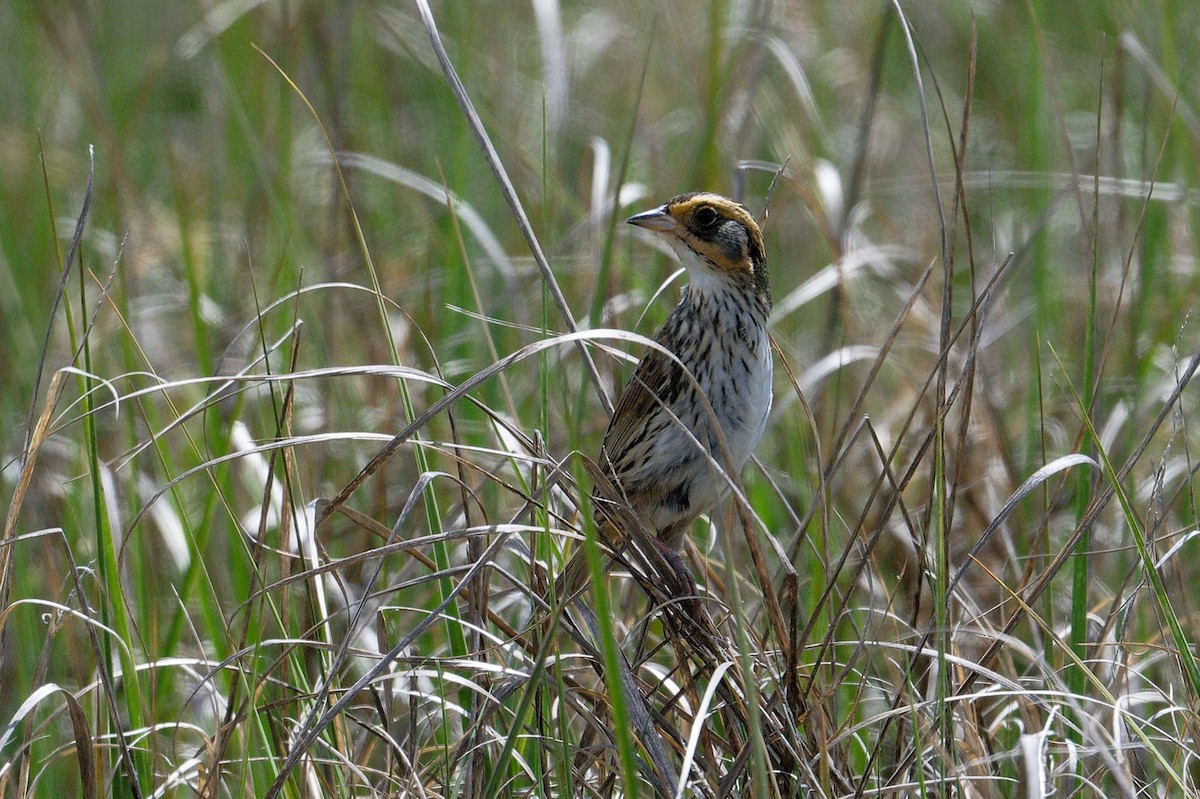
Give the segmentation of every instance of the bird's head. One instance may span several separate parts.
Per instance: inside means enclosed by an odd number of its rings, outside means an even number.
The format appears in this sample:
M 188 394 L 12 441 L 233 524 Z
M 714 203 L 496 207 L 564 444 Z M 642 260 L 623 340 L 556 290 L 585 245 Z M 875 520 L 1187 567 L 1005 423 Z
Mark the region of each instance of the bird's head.
M 769 280 L 762 234 L 758 224 L 744 206 L 723 196 L 711 193 L 690 193 L 677 196 L 661 206 L 630 217 L 628 223 L 666 235 L 694 282 L 714 277 L 730 280 L 736 284 L 748 282 L 757 293 L 769 296 Z

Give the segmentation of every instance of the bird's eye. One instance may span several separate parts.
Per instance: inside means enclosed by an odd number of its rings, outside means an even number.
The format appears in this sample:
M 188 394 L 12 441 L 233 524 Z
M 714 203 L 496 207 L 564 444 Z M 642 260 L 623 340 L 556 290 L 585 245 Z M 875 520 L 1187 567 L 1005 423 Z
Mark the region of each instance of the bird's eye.
M 699 207 L 696 211 L 694 217 L 696 222 L 703 227 L 710 227 L 718 221 L 718 213 L 710 206 L 705 205 Z

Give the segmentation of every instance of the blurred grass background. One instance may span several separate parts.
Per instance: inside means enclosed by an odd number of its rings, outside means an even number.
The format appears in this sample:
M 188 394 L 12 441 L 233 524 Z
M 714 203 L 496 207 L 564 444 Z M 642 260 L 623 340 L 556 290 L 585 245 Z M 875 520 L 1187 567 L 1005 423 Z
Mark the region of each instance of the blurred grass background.
M 1196 348 L 1197 63 L 1200 7 L 1184 1 L 906 3 L 907 30 L 888 2 L 462 2 L 433 6 L 449 54 L 497 148 L 579 324 L 652 334 L 672 305 L 671 264 L 617 225 L 623 217 L 691 188 L 736 194 L 759 213 L 773 175 L 740 163 L 787 164 L 767 220 L 780 364 L 773 423 L 746 484 L 752 506 L 799 573 L 798 651 L 834 729 L 804 732 L 834 764 L 816 791 L 911 789 L 915 795 L 1030 796 L 1036 783 L 1081 795 L 1190 795 L 1196 785 L 1195 596 L 1194 402 L 1170 397 Z M 433 534 L 425 556 L 357 557 L 384 542 L 342 522 L 297 555 L 306 503 L 336 495 L 392 434 L 444 393 L 436 384 L 396 373 L 405 366 L 457 385 L 506 354 L 565 330 L 501 192 L 447 85 L 415 6 L 402 2 L 14 2 L 0 5 L 0 170 L 0 496 L 11 511 L 0 556 L 0 794 L 77 794 L 83 746 L 55 686 L 77 693 L 101 795 L 261 795 L 274 781 L 305 699 L 329 673 L 360 674 L 332 653 L 386 651 L 445 597 L 484 544 L 452 531 L 511 521 L 549 530 L 570 527 L 547 500 L 521 516 L 556 462 L 581 479 L 571 453 L 594 454 L 607 419 L 572 347 L 558 346 L 521 362 L 436 418 L 350 501 L 401 541 Z M 328 728 L 319 768 L 288 784 L 294 795 L 362 796 L 377 791 L 469 796 L 503 782 L 505 795 L 566 795 L 574 736 L 551 724 L 564 749 L 522 739 L 515 752 L 481 745 L 469 766 L 451 759 L 467 721 L 446 705 L 483 701 L 447 672 L 482 686 L 505 646 L 472 628 L 487 605 L 459 602 L 404 653 L 388 737 L 341 720 Z M 901 650 L 862 649 L 863 639 L 913 646 L 932 624 L 932 647 L 974 663 L 1013 613 L 1028 612 L 998 664 L 997 698 L 969 718 L 938 727 L 958 673 L 924 684 Z M 1046 475 L 1024 503 L 1005 505 L 1022 481 L 1071 452 L 1116 464 Z M 753 581 L 741 538 L 699 533 L 698 549 Z M 972 602 L 946 600 L 946 584 L 981 534 L 1007 511 L 965 578 Z M 78 259 L 64 264 L 87 182 L 94 146 L 94 186 Z M 518 626 L 529 623 L 504 577 L 490 577 L 496 609 Z M 374 622 L 348 636 L 345 610 L 370 587 Z M 630 367 L 593 350 L 611 392 Z M 1012 597 L 1045 573 L 1046 587 L 1023 612 Z M 553 560 L 558 537 L 526 533 L 531 550 Z M 903 683 L 912 687 L 896 727 L 882 724 Z M 113 733 L 134 730 L 127 769 Z M 718 795 L 717 761 L 697 791 Z M 751 624 L 766 628 L 757 599 L 747 604 Z M 31 424 L 42 417 L 49 426 L 30 448 Z M 1160 561 L 1161 584 L 1147 580 L 1146 562 Z M 343 189 L 324 137 L 343 163 Z

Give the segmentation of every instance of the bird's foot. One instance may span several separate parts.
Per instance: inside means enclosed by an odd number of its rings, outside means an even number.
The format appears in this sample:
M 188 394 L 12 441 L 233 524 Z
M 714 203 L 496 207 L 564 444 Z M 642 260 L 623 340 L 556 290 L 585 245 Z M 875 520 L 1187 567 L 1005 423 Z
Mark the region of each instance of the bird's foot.
M 680 553 L 656 537 L 654 541 L 669 568 L 669 572 L 663 575 L 665 593 L 678 604 L 679 614 L 683 629 L 691 628 L 704 638 L 718 637 L 716 626 L 701 598 L 697 582 Z

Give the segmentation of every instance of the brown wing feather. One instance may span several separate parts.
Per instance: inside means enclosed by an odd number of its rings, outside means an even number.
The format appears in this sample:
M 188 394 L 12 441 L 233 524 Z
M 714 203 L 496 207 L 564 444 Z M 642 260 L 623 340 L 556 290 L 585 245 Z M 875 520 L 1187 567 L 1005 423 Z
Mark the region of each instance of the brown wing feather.
M 658 350 L 650 350 L 640 361 L 632 377 L 619 398 L 602 443 L 602 467 L 609 476 L 621 476 L 621 463 L 630 451 L 645 440 L 647 428 L 652 424 L 655 416 L 662 413 L 661 402 L 667 399 L 665 395 L 671 380 L 671 373 L 679 368 Z

